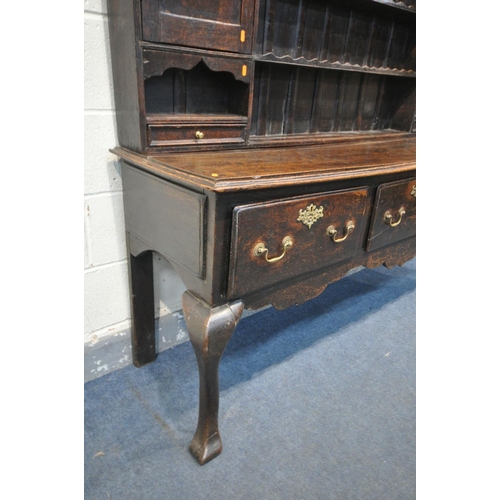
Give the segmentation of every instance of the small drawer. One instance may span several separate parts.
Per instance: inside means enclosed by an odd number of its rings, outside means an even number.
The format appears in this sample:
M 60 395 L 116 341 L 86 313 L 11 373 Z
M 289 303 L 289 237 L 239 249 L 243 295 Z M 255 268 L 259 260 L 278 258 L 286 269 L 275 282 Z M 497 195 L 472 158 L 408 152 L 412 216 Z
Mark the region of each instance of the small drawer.
M 366 224 L 365 216 L 367 201 L 367 187 L 353 190 L 323 193 L 312 196 L 285 199 L 236 207 L 233 213 L 233 220 L 228 293 L 231 298 L 243 296 L 296 276 L 340 262 L 351 257 L 362 248 L 362 236 L 365 232 Z
M 176 125 L 172 124 L 148 123 L 148 146 L 155 146 L 186 145 L 224 143 L 235 143 L 244 142 L 245 125 L 224 124 L 195 126 L 191 124 L 187 125 L 183 124 Z
M 369 251 L 374 250 L 414 235 L 416 234 L 416 181 L 414 177 L 413 179 L 384 184 L 380 186 L 377 191 L 368 239 L 366 249 Z

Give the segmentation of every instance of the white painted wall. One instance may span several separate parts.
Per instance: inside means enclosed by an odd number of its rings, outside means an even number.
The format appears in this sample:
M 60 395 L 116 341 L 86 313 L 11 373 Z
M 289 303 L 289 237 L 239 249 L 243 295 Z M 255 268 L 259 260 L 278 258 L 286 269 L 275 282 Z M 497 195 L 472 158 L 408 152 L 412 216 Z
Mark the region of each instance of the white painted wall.
M 85 317 L 84 344 L 92 347 L 96 353 L 100 345 L 109 345 L 115 336 L 130 337 L 130 314 L 121 176 L 120 167 L 116 157 L 108 151 L 117 144 L 115 115 L 106 5 L 106 0 L 84 0 L 84 177 L 84 216 L 85 246 L 84 251 Z M 156 316 L 180 315 L 175 312 L 181 309 L 180 298 L 185 288 L 172 267 L 162 258 L 154 256 L 156 312 Z M 181 324 L 178 329 L 168 333 L 172 336 L 160 344 L 164 348 L 187 339 Z M 96 354 L 93 363 L 101 369 L 92 371 L 94 376 L 101 375 L 117 367 L 111 363 L 103 363 Z M 130 363 L 129 349 L 127 356 L 122 358 L 121 366 Z M 93 377 L 86 373 L 87 380 Z

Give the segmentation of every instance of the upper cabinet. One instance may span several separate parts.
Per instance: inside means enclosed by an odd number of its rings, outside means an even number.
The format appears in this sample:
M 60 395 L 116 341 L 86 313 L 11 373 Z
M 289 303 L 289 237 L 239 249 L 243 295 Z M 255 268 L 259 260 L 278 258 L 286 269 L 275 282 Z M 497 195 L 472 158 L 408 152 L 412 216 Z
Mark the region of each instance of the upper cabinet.
M 416 110 L 416 0 L 203 0 L 107 0 L 119 140 L 121 145 L 133 150 L 155 155 L 172 150 L 197 150 L 323 143 L 333 141 L 376 139 L 389 135 L 414 133 Z
M 253 18 L 255 0 L 142 0 L 142 19 L 143 41 L 154 42 L 249 54 L 252 50 Z

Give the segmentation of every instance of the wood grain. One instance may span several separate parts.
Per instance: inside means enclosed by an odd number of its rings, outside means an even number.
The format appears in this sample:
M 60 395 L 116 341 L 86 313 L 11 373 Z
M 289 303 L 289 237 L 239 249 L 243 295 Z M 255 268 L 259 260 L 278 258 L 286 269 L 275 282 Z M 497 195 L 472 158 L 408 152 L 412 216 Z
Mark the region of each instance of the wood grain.
M 304 274 L 310 271 L 350 258 L 360 251 L 366 224 L 365 214 L 367 198 L 367 189 L 326 193 L 311 197 L 300 197 L 236 207 L 233 216 L 232 239 L 228 297 L 240 297 L 296 275 Z M 254 255 L 254 249 L 259 243 L 264 244 L 270 253 L 269 257 L 281 254 L 283 250 L 281 243 L 286 235 L 294 242 L 282 260 L 271 264 L 262 257 Z M 312 204 L 315 209 L 321 209 L 322 216 L 309 227 L 299 220 L 300 211 L 306 211 Z M 355 228 L 342 243 L 334 243 L 327 232 L 327 228 L 333 225 L 341 238 L 348 220 L 355 224 Z
M 119 146 L 111 151 L 121 158 L 131 297 L 134 365 L 138 366 L 156 359 L 152 254 L 156 251 L 170 261 L 184 283 L 183 309 L 200 374 L 199 423 L 189 450 L 202 465 L 219 454 L 222 448 L 218 427 L 219 361 L 245 307 L 255 309 L 271 303 L 280 310 L 313 298 L 353 268 L 400 265 L 415 256 L 416 238 L 415 182 L 416 130 L 415 0 L 213 0 L 108 0 L 108 7 Z M 310 208 L 323 210 L 315 222 L 306 226 L 299 215 Z M 407 211 L 400 223 L 388 226 L 386 212 L 396 219 L 401 206 Z M 288 235 L 293 245 L 284 252 L 283 240 Z M 254 253 L 258 244 L 267 248 L 267 254 Z M 347 232 L 349 222 L 355 230 Z
M 122 172 L 126 229 L 133 234 L 150 245 L 150 248 L 158 251 L 168 259 L 193 273 L 200 278 L 204 278 L 205 246 L 205 210 L 206 196 L 168 183 L 158 178 L 136 169 L 123 165 Z M 161 221 L 159 230 L 157 221 Z
M 154 361 L 156 357 L 155 308 L 153 278 L 153 266 L 152 253 L 149 249 L 138 255 L 134 255 L 131 249 L 130 238 L 130 234 L 127 232 L 128 263 L 130 295 L 132 331 L 132 346 L 133 364 L 138 367 Z
M 233 52 L 250 53 L 252 47 L 254 0 L 223 0 L 204 2 L 196 0 L 184 0 L 180 2 L 173 0 L 142 0 L 143 34 L 144 40 L 169 44 L 208 48 Z M 245 29 L 245 40 L 241 41 L 240 31 Z
M 371 227 L 367 242 L 367 250 L 370 251 L 377 249 L 389 244 L 416 234 L 416 196 L 414 188 L 416 189 L 416 179 L 412 179 L 393 183 L 385 183 L 378 187 L 373 211 Z M 392 215 L 394 224 L 399 220 L 398 212 L 400 208 L 404 208 L 405 214 L 401 217 L 401 221 L 397 226 L 393 227 L 386 223 L 385 215 L 387 211 Z
M 143 104 L 141 58 L 138 47 L 140 36 L 140 22 L 138 14 L 138 3 L 129 1 L 125 2 L 121 0 L 107 0 L 107 7 L 109 18 L 109 33 L 112 56 L 111 60 L 113 79 L 115 105 L 117 116 L 117 133 L 119 144 L 137 151 L 144 151 L 146 141 L 145 137 L 146 133 L 142 108 Z
M 255 54 L 270 60 L 280 60 L 287 63 L 324 65 L 331 64 L 346 68 L 352 67 L 390 71 L 398 71 L 403 75 L 415 71 L 412 54 L 415 48 L 415 38 L 410 35 L 415 29 L 415 16 L 395 16 L 395 11 L 373 3 L 347 2 L 343 1 L 327 2 L 320 0 L 263 0 L 259 21 L 265 28 L 258 32 L 263 39 L 257 42 L 256 47 L 261 50 Z M 389 50 L 390 58 L 386 57 Z
M 265 293 L 251 295 L 245 298 L 245 308 L 250 309 L 258 309 L 269 304 L 279 310 L 283 310 L 293 306 L 299 305 L 320 295 L 328 285 L 343 278 L 348 272 L 360 266 L 364 266 L 368 268 L 374 268 L 382 265 L 389 267 L 400 266 L 416 256 L 416 242 L 415 237 L 400 241 L 396 244 L 368 253 L 357 254 L 356 258 L 347 261 L 316 272 L 309 276 L 297 278 L 274 288 L 267 289 Z
M 197 429 L 190 445 L 190 451 L 201 465 L 205 464 L 221 453 L 222 447 L 218 424 L 219 396 L 219 364 L 226 346 L 232 335 L 244 309 L 243 303 L 239 301 L 213 308 L 190 293 L 185 291 L 182 298 L 182 305 L 190 339 L 197 359 L 199 371 L 199 413 Z
M 277 140 L 273 135 L 310 135 L 314 133 L 357 131 L 366 132 L 377 130 L 410 131 L 416 104 L 415 95 L 415 80 L 356 72 L 343 72 L 297 66 L 276 65 L 265 63 L 257 63 L 256 67 L 255 86 L 257 90 L 254 99 L 254 109 L 251 138 L 258 136 L 268 136 L 269 140 Z
M 121 148 L 113 149 L 115 153 L 139 167 L 166 179 L 182 181 L 198 189 L 209 188 L 217 192 L 225 192 L 237 190 L 253 190 L 293 184 L 303 184 L 402 172 L 415 170 L 416 142 L 414 134 L 400 139 L 316 146 L 303 146 L 236 151 L 218 151 L 191 153 L 173 153 L 163 156 L 145 157 Z

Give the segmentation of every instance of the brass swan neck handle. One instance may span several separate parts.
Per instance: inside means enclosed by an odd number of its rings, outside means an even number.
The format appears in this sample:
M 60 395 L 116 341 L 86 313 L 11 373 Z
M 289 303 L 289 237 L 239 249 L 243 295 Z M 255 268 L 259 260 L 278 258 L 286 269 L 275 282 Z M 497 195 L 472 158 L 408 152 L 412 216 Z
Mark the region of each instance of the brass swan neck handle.
M 253 252 L 255 256 L 259 257 L 263 257 L 269 263 L 274 263 L 280 261 L 284 257 L 288 250 L 293 244 L 292 238 L 289 236 L 287 236 L 283 239 L 281 244 L 283 248 L 281 255 L 275 257 L 269 258 L 268 254 L 269 252 L 268 248 L 262 243 L 256 245 Z
M 332 239 L 332 241 L 336 243 L 340 243 L 344 241 L 349 235 L 351 233 L 354 231 L 355 227 L 354 221 L 350 220 L 346 222 L 346 224 L 344 228 L 344 236 L 340 238 L 335 238 L 338 232 L 333 225 L 332 225 L 327 228 L 327 232 L 328 236 Z
M 404 207 L 401 207 L 398 212 L 399 218 L 396 222 L 393 222 L 393 215 L 388 211 L 385 212 L 384 217 L 385 223 L 391 226 L 391 227 L 395 227 L 399 225 L 401 222 L 403 217 L 406 213 Z

